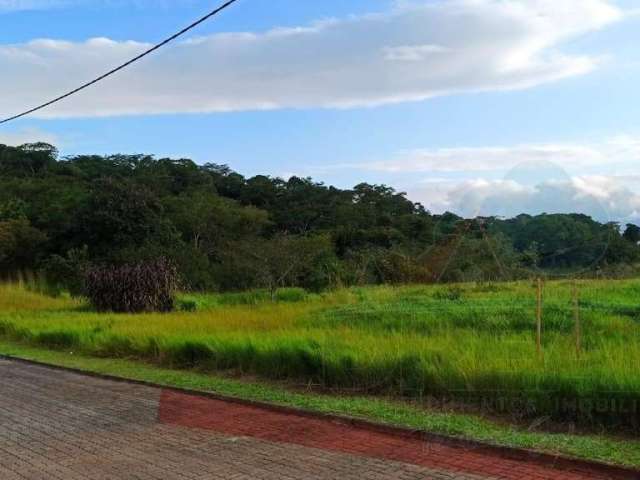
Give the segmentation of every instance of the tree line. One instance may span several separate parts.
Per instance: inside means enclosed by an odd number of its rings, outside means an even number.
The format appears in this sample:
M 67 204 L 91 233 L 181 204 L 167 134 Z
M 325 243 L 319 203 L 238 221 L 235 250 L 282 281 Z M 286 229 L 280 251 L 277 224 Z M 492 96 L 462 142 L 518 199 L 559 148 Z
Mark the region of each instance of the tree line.
M 298 286 L 313 290 L 356 284 L 509 280 L 529 276 L 537 272 L 550 275 L 579 271 L 586 275 L 633 275 L 640 258 L 640 227 L 598 222 L 582 214 L 521 215 L 510 219 L 488 217 L 465 219 L 451 213 L 435 215 L 389 186 L 364 183 L 343 190 L 306 178 L 281 179 L 262 175 L 246 178 L 225 165 L 211 164 L 199 165 L 188 159 L 155 158 L 149 155 L 81 155 L 59 158 L 56 148 L 44 142 L 13 147 L 0 145 L 0 273 L 6 277 L 25 271 L 40 271 L 52 282 L 73 291 L 81 288 L 80 272 L 89 265 L 117 265 L 166 258 L 177 267 L 185 288 L 196 290 L 233 290 Z

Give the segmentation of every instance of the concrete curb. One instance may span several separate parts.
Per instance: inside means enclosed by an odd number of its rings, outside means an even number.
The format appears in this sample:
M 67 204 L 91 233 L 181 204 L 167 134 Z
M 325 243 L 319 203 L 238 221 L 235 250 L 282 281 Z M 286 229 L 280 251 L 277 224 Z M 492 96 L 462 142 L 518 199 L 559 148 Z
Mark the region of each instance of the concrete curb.
M 614 480 L 640 480 L 640 469 L 635 469 L 560 455 L 556 455 L 520 448 L 504 446 L 467 439 L 459 438 L 396 426 L 340 415 L 309 411 L 298 408 L 245 399 L 203 391 L 167 386 L 146 381 L 131 379 L 74 368 L 50 364 L 43 362 L 15 357 L 10 355 L 0 354 L 0 359 L 67 372 L 89 377 L 165 390 L 263 409 L 269 411 L 328 421 L 371 431 L 404 438 L 410 438 L 465 449 L 473 450 L 506 459 L 524 461 L 561 470 L 588 470 Z

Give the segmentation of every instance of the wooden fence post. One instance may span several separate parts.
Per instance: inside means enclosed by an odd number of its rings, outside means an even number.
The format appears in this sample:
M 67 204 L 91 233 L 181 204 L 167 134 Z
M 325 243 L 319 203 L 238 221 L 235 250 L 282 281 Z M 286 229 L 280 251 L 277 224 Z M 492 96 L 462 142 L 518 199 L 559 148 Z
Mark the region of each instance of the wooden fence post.
M 542 279 L 539 277 L 537 280 L 537 308 L 536 315 L 537 327 L 536 348 L 539 355 L 542 353 Z
M 579 293 L 577 280 L 574 280 L 573 287 L 573 305 L 574 309 L 575 331 L 575 338 L 576 352 L 577 356 L 580 356 L 581 350 L 581 331 L 580 316 L 579 297 Z

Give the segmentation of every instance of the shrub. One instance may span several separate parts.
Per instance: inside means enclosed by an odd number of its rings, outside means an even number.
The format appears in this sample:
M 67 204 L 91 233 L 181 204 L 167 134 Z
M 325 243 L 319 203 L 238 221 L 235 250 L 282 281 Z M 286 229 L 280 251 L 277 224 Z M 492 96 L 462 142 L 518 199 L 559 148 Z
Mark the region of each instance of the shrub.
M 270 294 L 267 290 L 257 289 L 259 290 L 251 290 L 244 292 L 230 292 L 221 294 L 218 298 L 218 303 L 221 305 L 257 305 L 271 301 Z
M 79 297 L 84 295 L 85 291 L 84 278 L 89 264 L 88 255 L 88 246 L 78 249 L 73 249 L 67 252 L 66 256 L 53 255 L 43 263 L 41 271 L 50 289 L 55 292 L 66 290 L 74 297 Z
M 307 299 L 307 293 L 304 289 L 300 288 L 295 288 L 282 288 L 277 290 L 275 296 L 276 300 L 280 302 L 301 302 Z
M 198 302 L 194 300 L 188 299 L 182 299 L 177 302 L 178 311 L 179 310 L 185 312 L 194 312 L 198 310 Z
M 211 347 L 202 342 L 194 341 L 187 341 L 183 343 L 175 343 L 168 346 L 165 360 L 170 366 L 181 368 L 191 368 L 202 367 L 204 363 L 215 360 L 215 354 Z
M 296 287 L 280 288 L 274 291 L 273 294 L 269 291 L 264 289 L 259 289 L 242 292 L 232 292 L 220 294 L 217 298 L 220 305 L 258 305 L 273 302 L 279 302 L 292 303 L 305 301 L 309 295 L 305 289 Z
M 150 262 L 144 262 L 119 266 L 103 266 L 93 267 L 88 270 L 85 282 L 87 296 L 94 307 L 101 312 L 108 311 L 128 313 L 149 312 L 167 312 L 173 310 L 175 294 L 178 284 L 177 270 L 174 265 L 163 259 Z
M 34 340 L 36 344 L 42 345 L 46 347 L 55 348 L 68 348 L 77 347 L 80 343 L 80 336 L 77 332 L 65 331 L 51 331 L 47 332 L 41 332 L 35 336 Z
M 460 287 L 454 284 L 454 286 L 441 290 L 436 291 L 433 295 L 434 299 L 446 301 L 459 301 L 463 299 L 464 290 Z

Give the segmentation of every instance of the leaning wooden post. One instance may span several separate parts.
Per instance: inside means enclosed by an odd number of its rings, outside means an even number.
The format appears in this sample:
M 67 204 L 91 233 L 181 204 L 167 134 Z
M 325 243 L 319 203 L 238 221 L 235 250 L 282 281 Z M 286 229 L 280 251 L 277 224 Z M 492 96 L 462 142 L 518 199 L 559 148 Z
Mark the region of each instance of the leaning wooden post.
M 542 352 L 542 279 L 538 277 L 537 282 L 537 309 L 536 313 L 537 327 L 537 334 L 536 343 L 537 353 L 540 355 Z
M 579 293 L 577 280 L 574 280 L 573 287 L 573 305 L 574 309 L 575 331 L 575 336 L 576 352 L 577 356 L 580 356 L 581 350 L 581 327 L 580 320 L 579 297 Z

